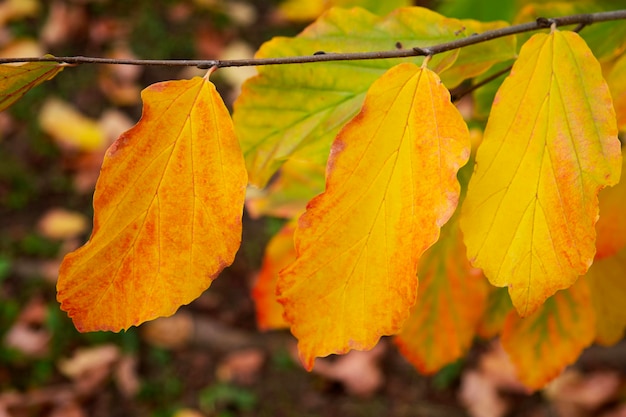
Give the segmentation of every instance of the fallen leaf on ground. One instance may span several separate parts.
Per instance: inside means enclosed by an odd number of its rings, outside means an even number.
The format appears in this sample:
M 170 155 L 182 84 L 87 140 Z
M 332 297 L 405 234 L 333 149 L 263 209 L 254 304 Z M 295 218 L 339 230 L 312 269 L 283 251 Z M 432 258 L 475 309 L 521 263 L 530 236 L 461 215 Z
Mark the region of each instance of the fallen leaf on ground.
M 109 344 L 93 347 L 80 349 L 76 351 L 72 357 L 61 359 L 58 364 L 59 369 L 64 375 L 73 379 L 77 378 L 86 373 L 90 372 L 92 369 L 104 366 L 110 366 L 114 363 L 119 360 L 121 352 L 117 346 Z
M 468 371 L 463 374 L 461 378 L 461 386 L 459 392 L 459 400 L 463 405 L 472 417 L 501 417 L 505 415 L 511 406 L 502 398 L 494 381 L 484 374 L 478 371 Z
M 39 221 L 37 226 L 40 234 L 48 238 L 55 239 L 66 239 L 75 237 L 85 232 L 88 226 L 88 219 L 81 213 L 72 211 L 61 208 L 54 208 L 47 211 Z
M 57 46 L 62 44 L 73 38 L 82 38 L 88 31 L 87 25 L 89 19 L 86 13 L 87 9 L 83 4 L 56 0 L 50 2 L 49 6 L 47 19 L 40 31 L 40 38 L 47 46 Z
M 118 362 L 114 371 L 114 377 L 119 391 L 127 398 L 132 398 L 140 391 L 141 383 L 138 373 L 138 358 L 135 356 L 127 355 L 123 355 Z
M 192 315 L 186 312 L 181 311 L 169 317 L 161 317 L 145 324 L 141 329 L 141 335 L 146 342 L 154 346 L 169 349 L 178 349 L 188 345 L 192 339 L 194 331 L 194 325 Z
M 619 390 L 622 384 L 622 379 L 618 371 L 601 371 L 584 374 L 574 369 L 568 369 L 548 385 L 544 391 L 546 396 L 551 402 L 561 416 L 587 415 L 596 411 L 602 406 L 615 400 L 619 394 Z
M 5 346 L 15 349 L 27 356 L 42 358 L 49 355 L 50 343 L 52 339 L 52 335 L 45 326 L 48 315 L 48 307 L 43 299 L 39 297 L 34 297 L 25 305 L 17 319 L 11 326 L 4 336 L 3 342 Z
M 93 347 L 78 349 L 71 358 L 63 358 L 59 360 L 58 365 L 59 371 L 64 375 L 72 379 L 77 393 L 83 396 L 92 396 L 112 374 L 115 366 L 121 356 L 121 351 L 116 345 L 108 344 Z
M 489 350 L 480 356 L 479 363 L 477 369 L 465 372 L 461 378 L 461 385 L 459 393 L 459 399 L 473 417 L 503 417 L 510 409 L 510 405 L 501 394 L 501 392 L 509 392 L 527 394 L 528 390 L 519 380 L 515 367 L 500 342 L 494 341 L 491 345 Z
M 258 348 L 248 348 L 229 353 L 219 364 L 216 372 L 218 380 L 224 382 L 232 382 L 239 385 L 251 385 L 258 381 L 260 377 L 260 372 L 262 367 L 265 362 L 266 356 L 264 352 Z
M 342 356 L 338 357 L 333 361 L 326 359 L 318 359 L 312 371 L 327 378 L 340 382 L 349 394 L 364 398 L 370 397 L 380 388 L 384 381 L 384 376 L 381 368 L 380 361 L 382 356 L 385 351 L 384 343 L 380 343 L 370 351 L 352 351 Z
M 88 415 L 81 405 L 75 399 L 74 401 L 62 403 L 54 407 L 50 413 L 45 416 L 49 417 L 88 417 Z
M 38 119 L 42 129 L 51 136 L 59 145 L 82 151 L 93 151 L 98 149 L 102 149 L 105 145 L 105 135 L 101 128 L 95 120 L 89 118 L 81 113 L 72 105 L 59 99 L 53 98 L 49 98 L 43 104 L 39 114 Z

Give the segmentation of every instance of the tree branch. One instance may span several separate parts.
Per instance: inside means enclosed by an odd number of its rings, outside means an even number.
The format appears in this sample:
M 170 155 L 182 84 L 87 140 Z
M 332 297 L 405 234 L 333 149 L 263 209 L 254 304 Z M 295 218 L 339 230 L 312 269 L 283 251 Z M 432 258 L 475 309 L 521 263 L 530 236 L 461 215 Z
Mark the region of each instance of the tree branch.
M 155 66 L 194 66 L 204 69 L 213 67 L 217 68 L 306 63 L 353 60 L 365 60 L 410 57 L 433 55 L 502 37 L 541 29 L 549 28 L 553 22 L 558 26 L 577 24 L 581 27 L 600 22 L 626 19 L 626 10 L 611 11 L 586 14 L 582 14 L 551 18 L 540 17 L 536 21 L 484 32 L 453 41 L 427 47 L 356 53 L 336 53 L 319 51 L 307 56 L 226 60 L 158 60 L 136 59 L 115 59 L 79 56 L 69 57 L 55 57 L 51 56 L 19 58 L 0 58 L 0 64 L 24 62 L 57 62 L 71 64 L 105 64 Z

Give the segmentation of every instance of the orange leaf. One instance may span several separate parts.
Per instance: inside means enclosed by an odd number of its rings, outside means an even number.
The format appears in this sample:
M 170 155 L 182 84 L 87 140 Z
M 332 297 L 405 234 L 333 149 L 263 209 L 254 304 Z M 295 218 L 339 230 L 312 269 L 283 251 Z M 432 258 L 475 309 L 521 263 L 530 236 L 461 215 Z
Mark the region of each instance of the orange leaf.
M 277 301 L 276 290 L 276 284 L 280 270 L 287 266 L 296 259 L 296 255 L 293 240 L 293 235 L 295 228 L 295 222 L 289 222 L 270 240 L 266 247 L 262 265 L 252 292 L 252 295 L 255 302 L 257 322 L 259 329 L 264 330 L 276 329 L 288 327 L 288 323 L 283 319 L 283 306 Z
M 588 282 L 595 312 L 598 319 L 596 325 L 596 342 L 605 345 L 613 345 L 622 339 L 626 325 L 626 311 L 624 304 L 626 297 L 626 278 L 626 247 L 615 255 L 597 260 L 593 264 L 583 279 Z
M 451 220 L 442 228 L 440 239 L 422 257 L 419 264 L 420 289 L 416 303 L 409 318 L 395 340 L 402 354 L 423 373 L 433 373 L 464 355 L 472 342 L 478 321 L 481 317 L 486 305 L 488 282 L 479 270 L 472 268 L 465 255 L 466 250 L 456 220 Z
M 482 319 L 478 325 L 477 332 L 483 339 L 490 339 L 500 334 L 507 316 L 513 308 L 511 301 L 506 289 L 491 286 L 487 300 L 487 306 Z
M 514 310 L 510 312 L 502 332 L 502 344 L 516 366 L 520 380 L 530 388 L 539 389 L 556 376 L 568 365 L 576 360 L 584 348 L 592 343 L 595 333 L 595 315 L 592 308 L 590 292 L 586 282 L 582 279 L 566 290 L 559 292 L 550 298 L 531 315 L 521 319 Z
M 616 186 L 604 189 L 599 193 L 599 200 L 600 216 L 596 225 L 596 230 L 597 234 L 595 259 L 597 260 L 614 255 L 626 246 L 626 218 L 624 215 L 624 207 L 626 207 L 626 180 L 622 180 Z M 626 162 L 626 158 L 624 158 L 622 168 Z
M 550 34 L 535 34 L 523 47 L 509 77 L 505 80 L 497 94 L 481 145 L 477 152 L 475 172 L 470 181 L 461 220 L 469 257 L 474 265 L 483 269 L 492 284 L 502 287 L 508 286 L 513 303 L 521 316 L 531 315 L 552 293 L 571 285 L 579 275 L 583 275 L 592 263 L 595 251 L 595 224 L 598 214 L 597 192 L 605 186 L 617 183 L 621 169 L 620 147 L 610 95 L 599 65 L 585 44 L 576 33 L 556 31 Z
M 435 73 L 408 63 L 394 67 L 372 84 L 360 113 L 346 125 L 334 141 L 327 168 L 326 191 L 312 200 L 299 221 L 295 237 L 297 261 L 281 272 L 278 285 L 280 302 L 285 306 L 285 316 L 299 342 L 300 355 L 306 367 L 311 370 L 315 357 L 334 353 L 344 353 L 351 349 L 367 350 L 373 347 L 382 335 L 398 333 L 415 300 L 417 289 L 417 263 L 422 253 L 437 240 L 440 228 L 452 215 L 460 196 L 456 173 L 469 157 L 469 134 L 461 115 L 450 102 L 449 94 Z
M 197 77 L 191 80 L 164 82 L 153 85 L 141 92 L 144 103 L 143 115 L 138 124 L 124 134 L 108 149 L 94 195 L 94 226 L 91 238 L 85 246 L 66 256 L 60 269 L 57 297 L 79 331 L 108 330 L 118 331 L 154 318 L 173 314 L 180 305 L 189 303 L 203 292 L 226 265 L 231 264 L 240 243 L 243 202 L 247 179 L 243 159 L 228 112 L 212 83 Z
M 65 65 L 53 62 L 34 62 L 21 65 L 0 65 L 0 112 L 9 107 L 31 89 L 44 82 L 51 79 L 63 69 Z

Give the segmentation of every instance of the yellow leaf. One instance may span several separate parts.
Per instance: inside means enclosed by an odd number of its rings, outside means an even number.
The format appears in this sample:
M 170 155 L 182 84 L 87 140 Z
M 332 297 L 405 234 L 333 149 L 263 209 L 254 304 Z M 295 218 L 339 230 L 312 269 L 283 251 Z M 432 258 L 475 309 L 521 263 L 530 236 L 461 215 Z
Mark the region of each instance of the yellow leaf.
M 154 318 L 173 314 L 180 305 L 189 303 L 204 291 L 221 270 L 232 262 L 241 240 L 241 219 L 246 182 L 245 167 L 228 112 L 211 82 L 197 77 L 191 80 L 164 82 L 150 86 L 141 93 L 144 103 L 143 115 L 138 124 L 124 134 L 108 149 L 94 195 L 94 226 L 91 238 L 86 245 L 65 257 L 60 269 L 57 297 L 79 331 L 109 330 L 118 331 Z
M 65 67 L 61 64 L 50 62 L 34 62 L 17 66 L 5 64 L 0 66 L 0 112 L 6 109 L 23 96 L 26 92 L 45 81 L 50 80 Z
M 285 316 L 299 342 L 300 355 L 307 369 L 312 369 L 314 358 L 334 353 L 344 353 L 351 349 L 367 350 L 373 347 L 382 335 L 397 333 L 415 301 L 417 290 L 417 263 L 422 253 L 437 240 L 440 228 L 452 215 L 460 196 L 456 173 L 469 157 L 469 134 L 461 115 L 450 102 L 449 94 L 435 73 L 411 64 L 401 64 L 388 71 L 371 86 L 361 111 L 339 134 L 333 144 L 327 168 L 326 191 L 310 202 L 299 221 L 295 237 L 297 261 L 281 272 L 278 285 L 279 301 L 285 306 Z
M 276 329 L 288 327 L 288 323 L 283 319 L 283 306 L 278 303 L 276 293 L 276 285 L 279 273 L 283 268 L 287 266 L 295 260 L 296 256 L 293 240 L 293 235 L 295 228 L 295 222 L 290 222 L 285 225 L 269 242 L 266 247 L 261 268 L 252 292 L 252 295 L 255 302 L 257 322 L 259 329 L 264 330 Z
M 577 33 L 556 31 L 550 34 L 536 34 L 524 45 L 509 77 L 505 80 L 497 94 L 482 142 L 477 152 L 475 171 L 469 183 L 467 197 L 463 204 L 461 223 L 469 258 L 476 267 L 482 268 L 493 285 L 508 286 L 512 301 L 521 316 L 527 316 L 537 309 L 544 300 L 560 289 L 566 288 L 587 271 L 593 260 L 595 251 L 595 224 L 598 214 L 597 192 L 605 186 L 618 183 L 621 169 L 621 154 L 610 94 L 601 74 L 601 68 Z
M 394 340 L 403 355 L 423 373 L 430 374 L 463 356 L 470 346 L 475 334 L 478 322 L 482 315 L 486 305 L 487 293 L 489 287 L 487 281 L 480 271 L 471 267 L 465 255 L 466 251 L 458 225 L 458 221 L 453 219 L 442 228 L 439 240 L 420 259 L 418 274 L 420 278 L 420 288 L 417 300 L 410 316 Z
M 525 318 L 521 318 L 512 310 L 506 320 L 501 339 L 504 347 L 516 367 L 521 382 L 533 389 L 539 389 L 556 376 L 568 365 L 576 360 L 584 348 L 592 343 L 595 333 L 595 315 L 592 307 L 589 289 L 586 282 L 582 279 L 566 290 L 561 291 L 550 298 L 533 314 Z
M 586 280 L 590 288 L 593 305 L 597 318 L 596 329 L 596 342 L 605 345 L 613 345 L 622 339 L 626 325 L 626 310 L 624 306 L 626 299 L 626 249 L 622 249 L 619 253 L 612 256 L 596 260 L 582 280 Z

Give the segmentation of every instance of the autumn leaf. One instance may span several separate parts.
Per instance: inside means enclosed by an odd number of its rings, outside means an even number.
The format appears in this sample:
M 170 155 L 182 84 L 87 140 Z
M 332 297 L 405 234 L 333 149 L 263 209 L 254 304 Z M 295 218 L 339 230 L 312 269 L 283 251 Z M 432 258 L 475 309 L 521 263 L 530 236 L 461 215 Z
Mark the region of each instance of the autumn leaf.
M 257 323 L 259 329 L 264 330 L 278 329 L 288 327 L 288 323 L 283 319 L 283 306 L 277 301 L 276 290 L 277 281 L 280 271 L 291 263 L 296 259 L 296 255 L 293 240 L 293 236 L 295 228 L 295 222 L 290 222 L 285 225 L 270 241 L 266 246 L 262 264 L 252 292 L 252 296 L 255 302 Z
M 626 244 L 626 218 L 623 214 L 624 207 L 626 207 L 626 180 L 621 180 L 616 186 L 603 189 L 599 194 L 599 208 L 600 216 L 596 225 L 596 230 L 597 234 L 595 259 L 597 260 L 612 256 L 619 252 Z M 626 157 L 622 162 L 622 171 L 626 163 Z
M 598 214 L 597 192 L 605 186 L 617 183 L 621 169 L 620 148 L 610 94 L 601 74 L 600 66 L 577 33 L 555 31 L 550 34 L 536 34 L 524 45 L 509 77 L 505 80 L 496 96 L 482 142 L 477 152 L 476 165 L 463 206 L 461 222 L 469 257 L 475 267 L 482 268 L 493 285 L 508 286 L 512 301 L 521 316 L 527 316 L 536 310 L 544 300 L 560 289 L 566 288 L 587 271 L 593 260 L 595 251 L 595 224 Z
M 460 195 L 456 173 L 469 157 L 469 132 L 458 111 L 450 102 L 449 94 L 434 72 L 409 64 L 401 64 L 390 70 L 372 85 L 360 113 L 340 133 L 334 141 L 327 168 L 326 191 L 308 203 L 306 212 L 300 217 L 295 237 L 297 260 L 281 272 L 278 285 L 279 301 L 285 306 L 285 316 L 299 342 L 300 355 L 307 369 L 312 369 L 314 358 L 334 353 L 344 353 L 351 349 L 367 350 L 373 347 L 382 335 L 397 333 L 415 301 L 417 290 L 417 263 L 422 253 L 437 240 L 440 228 L 452 215 Z
M 538 18 L 548 16 L 552 17 L 610 11 L 621 8 L 626 5 L 623 1 L 618 5 L 616 0 L 604 1 L 554 1 L 543 3 L 532 1 L 521 9 L 512 22 L 518 24 L 534 21 Z M 603 62 L 617 56 L 626 50 L 626 25 L 619 21 L 605 22 L 600 25 L 590 25 L 581 31 L 581 36 L 599 61 Z M 525 42 L 531 35 L 527 33 L 517 34 L 519 42 Z M 576 25 L 570 25 L 566 29 L 574 29 Z
M 623 338 L 626 325 L 626 310 L 623 303 L 626 298 L 626 279 L 626 247 L 614 255 L 596 260 L 587 273 L 582 279 L 586 280 L 589 286 L 595 312 L 598 319 L 596 325 L 596 342 L 605 345 L 611 345 L 617 343 Z
M 197 77 L 191 80 L 163 82 L 148 87 L 142 94 L 144 103 L 143 116 L 137 125 L 119 137 L 107 152 L 94 195 L 94 226 L 91 238 L 85 246 L 66 256 L 60 269 L 57 297 L 80 331 L 107 330 L 118 331 L 154 318 L 173 314 L 180 305 L 189 303 L 204 291 L 221 270 L 232 262 L 241 240 L 241 219 L 246 182 L 244 164 L 228 112 L 211 82 Z
M 0 111 L 5 110 L 18 100 L 31 89 L 44 82 L 51 79 L 63 69 L 65 65 L 53 62 L 33 62 L 20 65 L 0 65 Z
M 607 81 L 613 98 L 615 110 L 616 111 L 618 127 L 620 131 L 626 131 L 626 54 L 623 54 L 614 64 L 607 76 Z
M 519 380 L 531 389 L 539 389 L 556 376 L 568 365 L 576 360 L 584 348 L 592 343 L 595 333 L 595 316 L 591 302 L 590 292 L 586 280 L 582 279 L 566 290 L 561 291 L 550 298 L 531 315 L 525 318 L 520 318 L 515 311 L 511 311 L 506 320 L 501 338 L 502 344 L 516 366 Z
M 471 267 L 465 255 L 465 249 L 455 216 L 442 229 L 440 238 L 420 259 L 418 270 L 420 285 L 417 301 L 401 331 L 394 340 L 403 355 L 424 374 L 431 374 L 464 355 L 470 346 L 476 331 L 477 324 L 486 306 L 488 283 L 480 271 Z
M 302 65 L 260 66 L 258 75 L 250 79 L 243 85 L 241 94 L 235 103 L 234 122 L 246 160 L 251 183 L 262 187 L 283 163 L 290 158 L 305 160 L 323 167 L 327 161 L 332 140 L 343 126 L 358 113 L 368 89 L 374 81 L 390 68 L 408 60 L 419 65 L 424 57 L 415 58 L 330 62 Z M 507 25 L 503 22 L 483 23 L 471 20 L 450 19 L 426 9 L 414 7 L 399 9 L 385 17 L 379 17 L 360 9 L 332 9 L 294 38 L 275 38 L 262 46 L 256 56 L 260 58 L 308 55 L 321 51 L 329 53 L 381 51 L 418 46 L 423 47 L 454 40 Z M 444 61 L 441 77 L 445 85 L 452 86 L 485 71 L 495 63 L 515 57 L 515 38 L 503 37 L 483 44 L 435 55 L 429 64 L 430 68 L 439 68 Z M 450 55 L 459 54 L 451 67 Z

